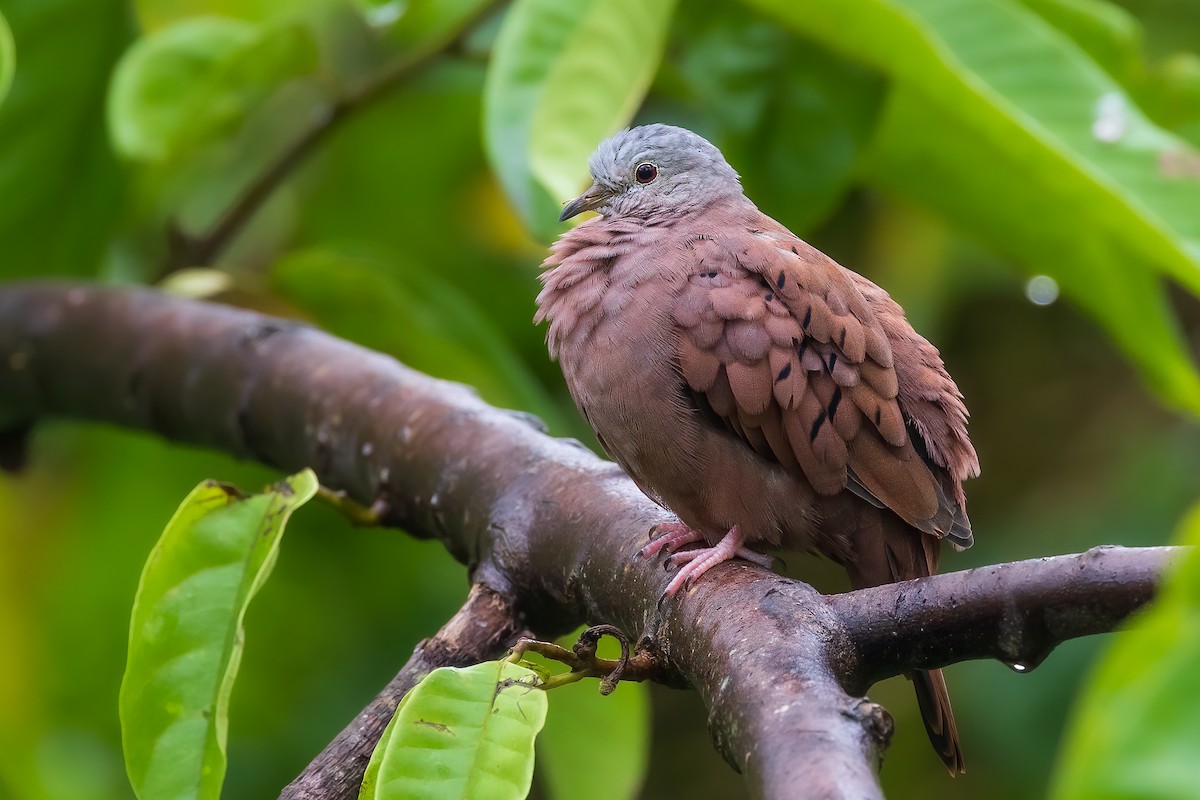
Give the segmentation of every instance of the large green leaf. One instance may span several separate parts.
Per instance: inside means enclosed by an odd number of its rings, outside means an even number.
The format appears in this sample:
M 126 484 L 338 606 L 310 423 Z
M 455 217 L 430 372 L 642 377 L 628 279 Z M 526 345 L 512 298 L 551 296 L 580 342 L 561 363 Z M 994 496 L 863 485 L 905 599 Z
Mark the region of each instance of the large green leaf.
M 125 0 L 4 0 L 3 10 L 21 56 L 9 94 L 0 109 L 0 205 L 0 277 L 9 278 L 60 273 L 94 274 L 120 208 L 124 179 L 110 153 L 103 129 L 103 98 L 111 66 L 130 35 Z
M 146 563 L 136 597 L 131 621 L 128 659 L 120 694 L 120 712 L 126 767 L 132 786 L 140 800 L 207 800 L 219 797 L 225 772 L 228 706 L 243 647 L 243 619 L 250 600 L 265 581 L 275 561 L 282 532 L 291 513 L 315 494 L 318 484 L 312 470 L 304 470 L 258 495 L 244 496 L 230 487 L 207 480 L 189 495 L 169 523 Z
M 404 698 L 371 758 L 360 793 L 361 800 L 523 800 L 530 790 L 534 760 L 534 740 L 546 719 L 547 701 L 546 692 L 533 686 L 537 674 L 524 666 L 496 660 L 464 669 L 442 668 L 430 673 Z
M 15 66 L 15 46 L 12 38 L 12 34 L 8 24 L 2 13 L 0 13 L 0 103 L 2 103 L 10 87 Z
M 147 36 L 132 46 L 115 70 L 108 107 L 109 130 L 120 153 L 134 160 L 161 161 L 176 158 L 231 131 L 259 104 L 285 81 L 314 70 L 318 60 L 315 44 L 306 26 L 295 22 L 264 26 L 229 18 L 201 17 L 188 19 Z
M 587 159 L 598 142 L 628 122 L 638 107 L 658 66 L 675 0 L 582 0 L 566 3 L 555 0 L 516 0 L 508 11 L 495 44 L 484 93 L 484 138 L 490 162 L 529 231 L 547 241 L 562 229 L 557 223 L 558 205 L 581 190 L 587 173 Z
M 1200 786 L 1200 764 L 1195 756 L 1200 745 L 1200 505 L 1186 518 L 1179 542 L 1192 548 L 1167 576 L 1157 600 L 1116 638 L 1089 681 L 1079 701 L 1065 743 L 1052 796 L 1057 800 L 1183 800 L 1196 797 Z
M 877 68 L 891 78 L 896 87 L 869 177 L 888 190 L 917 198 L 1031 269 L 1051 275 L 1104 325 L 1168 401 L 1200 413 L 1200 381 L 1161 293 L 1156 274 L 1166 274 L 1200 294 L 1200 185 L 1188 168 L 1200 158 L 1186 143 L 1152 124 L 1121 87 L 1070 38 L 1015 0 L 847 0 L 838 3 L 753 0 L 799 32 Z

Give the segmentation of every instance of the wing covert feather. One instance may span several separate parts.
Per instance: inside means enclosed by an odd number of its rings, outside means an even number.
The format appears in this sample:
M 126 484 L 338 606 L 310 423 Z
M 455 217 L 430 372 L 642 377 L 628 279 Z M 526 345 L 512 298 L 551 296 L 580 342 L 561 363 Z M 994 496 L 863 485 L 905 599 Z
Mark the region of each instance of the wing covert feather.
M 683 380 L 725 426 L 759 454 L 804 477 L 819 494 L 832 495 L 848 488 L 891 509 L 915 527 L 938 536 L 961 534 L 954 522 L 965 519 L 958 479 L 952 488 L 939 477 L 943 463 L 927 464 L 923 455 L 943 452 L 924 443 L 915 448 L 903 405 L 905 369 L 894 359 L 891 306 L 878 311 L 880 290 L 788 233 L 746 231 L 742 234 L 699 238 L 691 246 L 696 266 L 676 299 L 672 314 L 678 329 L 678 363 Z M 917 436 L 939 427 L 934 414 L 916 427 Z M 911 332 L 900 311 L 901 333 Z M 936 383 L 925 377 L 922 386 Z

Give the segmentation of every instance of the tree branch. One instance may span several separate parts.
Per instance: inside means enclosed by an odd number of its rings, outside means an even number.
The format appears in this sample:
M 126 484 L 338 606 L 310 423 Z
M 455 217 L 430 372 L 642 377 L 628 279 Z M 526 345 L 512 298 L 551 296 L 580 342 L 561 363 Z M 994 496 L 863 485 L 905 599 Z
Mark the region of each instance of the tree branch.
M 1109 631 L 1152 598 L 1163 570 L 1171 561 L 1176 547 L 1129 548 L 1104 546 L 1083 553 L 996 565 L 941 575 L 931 580 L 908 581 L 829 597 L 827 601 L 857 646 L 859 667 L 848 677 L 847 685 L 862 692 L 878 680 L 920 668 L 934 668 L 966 660 L 994 658 L 1023 671 L 1035 668 L 1063 640 Z
M 419 75 L 449 52 L 455 50 L 478 25 L 499 7 L 500 1 L 485 4 L 464 20 L 459 31 L 439 46 L 403 56 L 357 87 L 348 90 L 314 115 L 312 124 L 305 130 L 255 177 L 220 215 L 207 231 L 198 235 L 192 235 L 173 225 L 168 231 L 168 251 L 164 275 L 184 268 L 211 265 L 245 227 L 275 190 L 313 153 L 316 147 L 357 111 Z
M 669 578 L 659 562 L 634 557 L 652 524 L 669 519 L 620 470 L 575 443 L 547 437 L 523 415 L 491 408 L 466 387 L 426 377 L 388 358 L 299 324 L 235 309 L 139 291 L 33 284 L 0 288 L 0 432 L 30 426 L 43 416 L 67 415 L 154 431 L 170 439 L 213 447 L 289 471 L 312 465 L 324 483 L 383 513 L 381 522 L 437 539 L 472 571 L 473 580 L 504 593 L 542 638 L 586 621 L 611 623 L 628 632 L 646 631 L 643 643 L 662 662 L 666 684 L 694 686 L 710 711 L 710 730 L 725 759 L 746 775 L 755 797 L 791 797 L 795 786 L 813 787 L 814 797 L 880 798 L 875 772 L 892 727 L 886 711 L 854 695 L 880 676 L 964 658 L 1043 656 L 1058 641 L 1107 629 L 1149 597 L 1169 549 L 1095 551 L 1076 557 L 1016 563 L 825 598 L 807 586 L 743 562 L 725 563 L 659 612 L 655 602 Z

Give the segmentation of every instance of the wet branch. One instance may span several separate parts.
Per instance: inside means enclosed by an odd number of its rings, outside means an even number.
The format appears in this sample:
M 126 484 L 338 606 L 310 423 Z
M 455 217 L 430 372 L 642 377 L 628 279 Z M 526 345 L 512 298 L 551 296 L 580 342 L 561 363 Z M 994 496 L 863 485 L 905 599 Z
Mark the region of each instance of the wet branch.
M 429 378 L 385 357 L 306 326 L 224 306 L 172 298 L 152 292 L 78 286 L 25 284 L 0 288 L 0 442 L 17 448 L 24 431 L 44 417 L 68 416 L 148 430 L 172 440 L 212 447 L 291 472 L 310 465 L 327 486 L 377 515 L 381 523 L 438 540 L 471 572 L 474 598 L 432 641 L 421 646 L 395 680 L 285 792 L 284 797 L 352 798 L 368 752 L 400 692 L 435 665 L 489 658 L 508 646 L 519 626 L 548 639 L 583 622 L 611 624 L 633 636 L 662 669 L 657 681 L 695 689 L 709 710 L 710 731 L 723 757 L 746 776 L 752 796 L 788 798 L 799 784 L 827 798 L 881 798 L 876 772 L 893 727 L 887 711 L 859 696 L 872 682 L 913 668 L 989 657 L 1034 665 L 1061 640 L 1107 631 L 1150 598 L 1173 550 L 1106 548 L 1071 556 L 1012 563 L 828 597 L 798 582 L 741 561 L 720 565 L 682 597 L 657 611 L 656 601 L 669 578 L 660 561 L 634 558 L 652 524 L 669 519 L 619 469 L 575 443 L 548 437 L 524 415 L 489 407 L 467 387 Z M 475 624 L 480 596 L 500 603 L 491 622 Z M 432 648 L 447 637 L 458 643 L 447 655 Z

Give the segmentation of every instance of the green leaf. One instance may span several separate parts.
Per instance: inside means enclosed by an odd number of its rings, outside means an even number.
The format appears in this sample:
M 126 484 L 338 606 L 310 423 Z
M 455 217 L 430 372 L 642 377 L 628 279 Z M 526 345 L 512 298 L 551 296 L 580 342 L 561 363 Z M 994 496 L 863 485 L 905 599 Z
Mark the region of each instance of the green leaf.
M 461 30 L 465 24 L 489 4 L 491 0 L 357 0 L 369 24 L 386 29 L 387 39 L 412 54 L 440 47 L 452 40 Z
M 1116 637 L 1082 692 L 1069 728 L 1051 796 L 1057 800 L 1179 800 L 1196 797 L 1200 776 L 1196 755 L 1200 743 L 1200 506 L 1196 506 L 1183 523 L 1179 543 L 1191 546 L 1166 577 L 1157 599 Z
M 531 669 L 504 661 L 492 661 L 463 669 L 441 668 L 429 674 L 404 698 L 373 754 L 359 795 L 362 800 L 523 800 L 531 787 L 534 756 L 534 740 L 546 720 L 547 693 L 532 686 L 537 676 Z
M 1156 277 L 1164 273 L 1200 295 L 1200 183 L 1190 171 L 1200 156 L 1184 142 L 1151 123 L 1116 82 L 1067 36 L 1014 0 L 847 0 L 837 3 L 754 0 L 792 28 L 885 73 L 895 86 L 868 178 L 891 192 L 914 197 L 1035 271 L 1051 275 L 1106 328 L 1166 400 L 1200 414 L 1200 381 Z
M 1023 4 L 1036 12 L 1052 25 L 1070 37 L 1097 63 L 1118 81 L 1126 82 L 1134 78 L 1141 65 L 1142 29 L 1136 18 L 1131 13 L 1107 0 L 1019 0 Z
M 311 72 L 318 62 L 315 42 L 304 24 L 288 23 L 266 26 L 221 17 L 199 17 L 183 21 L 147 36 L 131 47 L 115 70 L 108 108 L 109 127 L 117 150 L 131 160 L 160 161 L 175 159 L 233 131 L 249 113 L 287 80 Z
M 1138 98 L 1159 122 L 1190 142 L 1195 148 L 1200 148 L 1200 55 L 1186 52 L 1175 54 L 1155 65 L 1153 73 L 1143 85 Z
M 588 680 L 555 688 L 551 697 L 551 710 L 545 727 L 537 742 L 539 781 L 552 800 L 632 800 L 638 796 L 647 769 L 650 744 L 650 704 L 648 687 L 638 683 L 621 683 L 610 696 L 600 696 L 596 682 Z M 580 780 L 581 775 L 589 776 L 587 780 Z
M 184 500 L 150 555 L 143 572 L 133 608 L 127 665 L 120 692 L 120 715 L 127 772 L 136 795 L 143 800 L 213 799 L 219 797 L 225 770 L 229 700 L 243 648 L 243 619 L 249 602 L 267 578 L 276 559 L 280 537 L 291 513 L 316 493 L 318 482 L 311 470 L 304 470 L 258 495 L 242 496 L 235 489 L 207 480 Z
M 142 30 L 151 33 L 189 18 L 218 16 L 253 22 L 273 20 L 309 13 L 316 8 L 341 2 L 341 0 L 306 0 L 302 4 L 292 0 L 133 0 L 139 24 Z
M 111 67 L 130 36 L 125 0 L 3 0 L 4 13 L 21 56 L 8 97 L 0 108 L 0 197 L 7 198 L 0 206 L 0 274 L 4 279 L 52 274 L 93 275 L 122 204 L 124 177 L 108 149 L 103 127 L 103 97 Z
M 549 241 L 563 228 L 557 223 L 559 205 L 582 190 L 587 174 L 587 160 L 599 141 L 629 122 L 640 103 L 658 66 L 675 0 L 581 0 L 567 4 L 556 0 L 516 0 L 506 14 L 493 51 L 484 91 L 484 139 L 490 162 L 528 230 L 536 237 Z
M 15 67 L 15 46 L 9 26 L 2 13 L 0 13 L 0 103 L 2 103 L 10 88 Z

